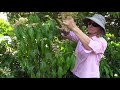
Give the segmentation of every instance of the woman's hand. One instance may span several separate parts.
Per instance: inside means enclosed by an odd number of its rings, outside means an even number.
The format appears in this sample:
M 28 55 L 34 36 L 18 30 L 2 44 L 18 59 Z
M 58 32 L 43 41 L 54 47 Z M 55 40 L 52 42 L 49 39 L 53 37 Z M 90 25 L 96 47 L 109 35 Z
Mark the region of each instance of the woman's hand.
M 68 27 L 64 25 L 62 21 L 58 20 L 59 24 L 60 22 L 61 28 L 57 28 L 62 32 L 60 33 L 64 33 L 65 36 L 69 34 L 70 30 L 71 29 L 67 28 Z
M 75 23 L 73 18 L 72 17 L 65 19 L 63 22 L 64 26 L 65 25 L 70 29 L 72 30 L 70 31 L 73 31 L 81 42 L 86 50 L 93 50 L 89 47 L 88 43 L 89 44 L 91 39 L 84 33 L 83 33 L 81 29 L 77 27 L 76 23 Z
M 69 16 L 68 15 L 67 19 L 63 20 L 62 24 L 66 26 L 67 27 L 72 31 L 75 30 L 73 29 L 77 27 L 77 26 L 73 18 Z
M 68 31 L 66 32 L 64 27 L 60 27 L 62 28 L 58 28 L 61 32 L 62 33 L 66 36 L 68 35 L 70 31 Z

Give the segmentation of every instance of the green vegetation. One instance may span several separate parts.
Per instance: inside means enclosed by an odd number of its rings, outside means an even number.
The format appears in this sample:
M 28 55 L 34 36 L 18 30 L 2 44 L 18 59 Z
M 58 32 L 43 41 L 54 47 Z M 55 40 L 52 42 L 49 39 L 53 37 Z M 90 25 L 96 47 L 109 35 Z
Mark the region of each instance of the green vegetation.
M 3 78 L 17 78 L 21 77 L 26 78 L 63 78 L 63 77 L 67 72 L 69 70 L 73 68 L 75 61 L 75 56 L 74 52 L 76 45 L 77 44 L 73 42 L 65 39 L 61 37 L 60 32 L 58 29 L 59 25 L 60 26 L 57 20 L 59 17 L 59 12 L 11 12 L 7 13 L 9 23 L 4 21 L 5 20 L 0 19 L 0 37 L 8 36 L 11 37 L 12 41 L 11 43 L 8 43 L 8 40 L 4 40 L 0 41 L 0 77 Z M 106 28 L 107 32 L 105 38 L 108 42 L 108 46 L 105 52 L 105 54 L 100 63 L 100 70 L 101 78 L 116 78 L 120 77 L 120 24 L 120 13 L 118 12 L 98 12 L 105 16 L 107 21 Z M 75 15 L 75 20 L 78 26 L 85 32 L 86 32 L 86 28 L 81 19 L 87 16 L 91 16 L 96 13 L 99 13 L 97 12 L 79 12 L 74 14 L 74 12 L 73 11 L 73 15 Z

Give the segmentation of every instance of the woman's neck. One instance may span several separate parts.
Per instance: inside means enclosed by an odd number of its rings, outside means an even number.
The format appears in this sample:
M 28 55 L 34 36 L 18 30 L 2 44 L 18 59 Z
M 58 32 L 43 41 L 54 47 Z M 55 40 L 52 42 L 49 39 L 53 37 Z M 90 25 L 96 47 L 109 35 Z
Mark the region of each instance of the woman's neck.
M 92 34 L 88 33 L 89 38 L 90 37 L 97 36 L 97 34 Z

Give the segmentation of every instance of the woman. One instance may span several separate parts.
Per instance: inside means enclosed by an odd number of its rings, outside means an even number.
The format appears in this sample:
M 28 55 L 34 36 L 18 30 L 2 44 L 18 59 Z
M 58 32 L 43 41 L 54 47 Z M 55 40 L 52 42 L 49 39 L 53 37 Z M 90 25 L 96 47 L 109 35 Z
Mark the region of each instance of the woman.
M 76 62 L 74 67 L 72 71 L 74 77 L 83 78 L 100 78 L 99 65 L 101 58 L 102 58 L 107 46 L 107 41 L 101 36 L 104 35 L 106 31 L 105 30 L 105 25 L 106 21 L 104 17 L 100 14 L 96 14 L 92 17 L 87 17 L 84 19 L 83 20 L 85 24 L 87 27 L 88 31 L 88 35 L 84 34 L 80 28 L 78 28 L 73 19 L 74 18 L 70 18 L 66 19 L 62 22 L 62 26 L 64 26 L 61 28 L 62 32 L 62 36 L 69 39 L 74 41 L 77 42 L 77 46 L 75 51 L 76 53 Z M 70 29 L 71 30 L 70 32 L 66 32 L 64 31 L 64 27 L 66 27 Z

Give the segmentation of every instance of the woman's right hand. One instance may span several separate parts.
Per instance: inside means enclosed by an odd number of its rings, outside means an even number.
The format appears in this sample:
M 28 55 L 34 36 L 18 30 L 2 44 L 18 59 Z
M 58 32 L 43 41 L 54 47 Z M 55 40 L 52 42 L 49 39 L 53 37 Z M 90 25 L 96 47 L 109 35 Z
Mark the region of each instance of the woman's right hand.
M 67 29 L 63 26 L 60 28 L 59 29 L 61 32 L 62 33 L 66 36 L 71 32 L 69 30 L 69 32 L 64 29 Z
M 62 32 L 65 36 L 69 34 L 70 30 L 68 30 L 68 29 L 64 24 L 63 26 L 63 22 L 59 20 L 58 19 L 59 24 L 60 22 L 61 28 L 57 28 L 61 31 L 61 34 Z

